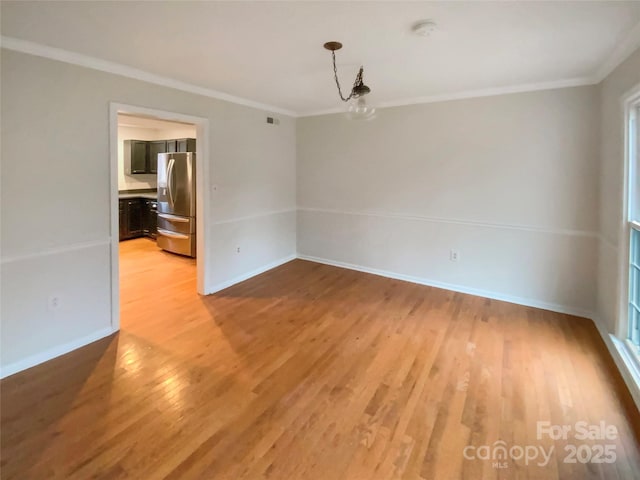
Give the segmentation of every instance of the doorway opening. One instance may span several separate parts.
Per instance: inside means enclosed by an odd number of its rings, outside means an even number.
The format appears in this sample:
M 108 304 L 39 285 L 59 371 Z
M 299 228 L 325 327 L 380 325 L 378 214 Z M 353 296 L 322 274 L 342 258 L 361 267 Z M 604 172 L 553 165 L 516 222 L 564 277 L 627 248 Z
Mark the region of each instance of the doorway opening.
M 206 224 L 208 172 L 205 160 L 208 156 L 208 119 L 134 106 L 112 103 L 110 110 L 111 191 L 111 222 L 112 328 L 119 331 L 122 309 L 131 312 L 144 307 L 145 296 L 150 305 L 161 302 L 162 296 L 174 288 L 188 289 L 206 295 Z

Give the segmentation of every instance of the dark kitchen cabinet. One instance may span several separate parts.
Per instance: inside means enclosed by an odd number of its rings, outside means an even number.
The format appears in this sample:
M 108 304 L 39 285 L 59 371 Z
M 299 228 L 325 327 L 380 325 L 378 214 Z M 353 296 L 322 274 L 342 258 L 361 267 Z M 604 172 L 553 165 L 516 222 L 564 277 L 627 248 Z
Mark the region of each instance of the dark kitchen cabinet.
M 134 198 L 132 199 L 121 199 L 119 202 L 119 227 L 120 225 L 119 239 L 123 240 L 142 236 L 143 231 L 142 227 L 143 217 L 143 205 L 140 198 Z
M 163 140 L 159 141 L 153 141 L 149 142 L 149 152 L 148 165 L 147 172 L 153 174 L 157 173 L 157 162 L 158 154 L 167 152 L 167 142 Z
M 157 158 L 159 153 L 196 152 L 196 139 L 192 138 L 185 138 L 181 139 L 144 141 L 138 140 L 124 140 L 124 166 L 125 174 L 129 175 L 140 174 L 157 174 Z
M 119 199 L 119 240 L 123 240 L 147 236 L 155 239 L 157 234 L 157 200 L 138 198 L 132 198 L 130 199 Z
M 185 138 L 183 139 L 176 139 L 176 152 L 196 152 L 196 139 L 190 138 Z
M 149 199 L 144 199 L 143 202 L 143 234 L 152 238 L 156 238 L 157 234 L 157 201 Z
M 119 200 L 119 240 L 123 240 L 128 238 L 127 220 L 126 213 L 126 204 L 127 206 L 126 200 Z
M 136 174 L 143 174 L 148 172 L 149 143 L 145 141 L 135 140 L 124 140 L 124 165 L 125 173 L 129 175 Z
M 134 238 L 143 235 L 143 205 L 140 199 L 127 199 L 127 226 L 129 238 Z

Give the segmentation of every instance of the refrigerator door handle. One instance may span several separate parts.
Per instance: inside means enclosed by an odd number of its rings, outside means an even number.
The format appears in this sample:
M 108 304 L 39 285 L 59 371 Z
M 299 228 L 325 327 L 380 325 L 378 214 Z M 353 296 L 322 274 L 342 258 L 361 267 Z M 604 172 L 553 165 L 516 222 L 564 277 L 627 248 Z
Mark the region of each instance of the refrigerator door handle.
M 169 160 L 169 164 L 167 170 L 167 186 L 169 195 L 169 199 L 172 206 L 174 205 L 173 193 L 172 189 L 173 173 L 174 164 L 175 160 L 173 158 Z
M 180 234 L 163 229 L 157 229 L 157 233 L 171 238 L 182 239 L 189 239 L 189 236 L 187 235 Z
M 181 217 L 169 214 L 163 213 L 157 213 L 158 217 L 176 222 L 187 223 L 189 222 L 189 218 Z

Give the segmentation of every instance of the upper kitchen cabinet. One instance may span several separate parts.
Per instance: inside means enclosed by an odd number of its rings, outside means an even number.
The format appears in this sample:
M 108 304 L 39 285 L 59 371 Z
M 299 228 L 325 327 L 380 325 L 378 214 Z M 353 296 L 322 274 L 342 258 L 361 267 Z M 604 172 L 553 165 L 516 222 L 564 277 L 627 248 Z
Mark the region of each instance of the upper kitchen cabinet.
M 192 138 L 185 138 L 181 139 L 144 141 L 138 140 L 124 140 L 124 166 L 125 174 L 129 175 L 136 174 L 157 174 L 157 158 L 159 153 L 196 152 L 196 139 Z
M 185 138 L 176 140 L 177 148 L 177 152 L 196 152 L 196 139 L 192 138 Z
M 148 172 L 153 174 L 157 173 L 157 158 L 159 153 L 168 153 L 167 145 L 170 141 L 161 140 L 157 141 L 149 141 L 149 157 Z
M 133 140 L 124 140 L 124 167 L 125 173 L 129 175 L 134 174 L 141 174 L 148 173 L 149 146 L 147 141 Z

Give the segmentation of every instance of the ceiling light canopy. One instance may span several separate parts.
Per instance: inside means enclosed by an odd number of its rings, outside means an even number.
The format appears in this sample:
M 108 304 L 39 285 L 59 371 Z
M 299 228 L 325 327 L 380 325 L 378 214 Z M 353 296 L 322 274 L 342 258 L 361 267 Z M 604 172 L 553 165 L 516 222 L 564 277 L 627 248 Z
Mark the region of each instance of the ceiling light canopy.
M 419 36 L 425 37 L 429 37 L 436 29 L 437 25 L 433 20 L 421 20 L 412 25 L 411 30 L 415 34 Z
M 324 48 L 331 51 L 332 55 L 334 75 L 335 80 L 341 100 L 348 103 L 347 114 L 348 118 L 356 120 L 366 120 L 374 118 L 375 114 L 375 107 L 367 103 L 365 97 L 371 91 L 369 87 L 364 84 L 363 77 L 363 67 L 361 66 L 357 75 L 350 93 L 347 97 L 343 95 L 338 77 L 335 55 L 335 51 L 342 48 L 342 43 L 335 41 L 331 41 L 324 44 Z

